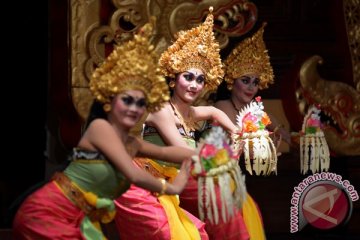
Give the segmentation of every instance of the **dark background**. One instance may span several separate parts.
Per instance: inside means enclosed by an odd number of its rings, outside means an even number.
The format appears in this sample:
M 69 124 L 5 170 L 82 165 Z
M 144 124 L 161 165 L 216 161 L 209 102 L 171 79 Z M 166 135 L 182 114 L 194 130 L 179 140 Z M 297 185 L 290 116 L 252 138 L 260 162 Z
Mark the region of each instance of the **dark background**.
M 4 229 L 10 227 L 13 211 L 16 207 L 16 201 L 32 186 L 44 180 L 45 173 L 46 125 L 46 117 L 48 98 L 47 94 L 48 90 L 49 69 L 48 56 L 49 52 L 48 5 L 48 1 L 32 2 L 28 1 L 11 5 L 4 2 L 3 11 L 9 13 L 2 16 L 2 42 L 2 69 L 1 106 L 2 146 L 0 172 L 0 229 Z M 1 234 L 0 230 L 0 240 L 3 239 Z

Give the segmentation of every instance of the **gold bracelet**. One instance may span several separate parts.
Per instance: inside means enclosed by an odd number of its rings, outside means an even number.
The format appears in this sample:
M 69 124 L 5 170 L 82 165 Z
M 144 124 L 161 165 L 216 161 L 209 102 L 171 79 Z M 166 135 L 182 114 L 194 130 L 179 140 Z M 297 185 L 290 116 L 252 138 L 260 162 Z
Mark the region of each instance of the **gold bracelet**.
M 166 180 L 162 178 L 158 179 L 161 181 L 162 186 L 161 193 L 160 191 L 159 195 L 164 195 L 166 191 L 167 187 Z

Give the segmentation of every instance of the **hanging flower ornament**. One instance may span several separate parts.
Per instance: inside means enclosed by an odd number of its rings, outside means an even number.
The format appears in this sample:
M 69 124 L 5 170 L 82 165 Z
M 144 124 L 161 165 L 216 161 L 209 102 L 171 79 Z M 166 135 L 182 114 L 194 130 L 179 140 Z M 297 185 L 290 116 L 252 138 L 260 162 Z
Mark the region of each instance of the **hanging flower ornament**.
M 261 101 L 261 97 L 259 96 L 255 98 L 258 107 L 254 109 L 254 112 L 249 112 L 244 116 L 242 121 L 243 123 L 243 128 L 245 132 L 255 132 L 259 130 L 265 130 L 266 126 L 270 124 L 271 124 L 270 118 L 268 116 L 263 110 L 264 108 L 263 104 Z
M 277 158 L 276 149 L 271 138 L 269 136 L 269 132 L 266 128 L 271 122 L 269 117 L 265 111 L 264 113 L 264 107 L 260 96 L 258 96 L 240 111 L 237 116 L 237 125 L 242 132 L 234 138 L 236 146 L 243 142 L 243 151 L 245 162 L 245 168 L 252 176 L 253 172 L 257 175 L 269 175 L 272 173 L 277 173 Z
M 234 210 L 241 207 L 246 193 L 245 180 L 239 167 L 237 155 L 233 154 L 232 147 L 229 143 L 230 142 L 226 132 L 219 126 L 213 126 L 210 132 L 205 139 L 202 139 L 197 149 L 197 154 L 192 158 L 195 162 L 194 166 L 191 172 L 194 177 L 197 178 L 198 186 L 198 205 L 200 218 L 203 220 L 208 219 L 213 223 L 217 224 L 219 221 L 219 215 L 221 215 L 223 221 L 226 222 L 234 215 Z M 221 201 L 221 214 L 219 211 L 217 203 Z M 218 191 L 214 190 L 218 187 Z
M 328 171 L 330 164 L 330 154 L 329 150 L 324 134 L 322 130 L 322 125 L 320 119 L 320 114 L 321 110 L 319 105 L 317 106 L 311 106 L 308 110 L 303 122 L 302 129 L 300 133 L 300 170 L 302 174 L 313 173 L 324 171 Z

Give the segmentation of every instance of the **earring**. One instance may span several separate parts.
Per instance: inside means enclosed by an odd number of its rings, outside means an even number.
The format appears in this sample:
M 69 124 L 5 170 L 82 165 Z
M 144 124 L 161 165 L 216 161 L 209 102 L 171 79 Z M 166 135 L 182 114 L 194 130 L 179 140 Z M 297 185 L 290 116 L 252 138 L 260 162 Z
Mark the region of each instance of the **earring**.
M 105 103 L 103 106 L 103 110 L 106 112 L 110 112 L 111 110 L 111 105 L 109 103 Z
M 173 80 L 169 82 L 169 86 L 171 89 L 175 87 L 175 80 L 174 82 Z

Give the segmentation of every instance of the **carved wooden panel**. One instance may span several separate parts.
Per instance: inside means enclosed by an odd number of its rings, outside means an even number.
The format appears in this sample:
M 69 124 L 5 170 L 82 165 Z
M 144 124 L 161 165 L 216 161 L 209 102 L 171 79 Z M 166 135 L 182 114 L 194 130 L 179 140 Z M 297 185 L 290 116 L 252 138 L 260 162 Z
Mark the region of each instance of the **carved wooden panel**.
M 129 37 L 129 35 L 147 22 L 150 16 L 155 16 L 157 20 L 156 32 L 152 41 L 159 53 L 163 52 L 171 43 L 174 39 L 175 34 L 180 30 L 188 29 L 202 22 L 208 11 L 209 6 L 213 6 L 214 10 L 215 26 L 216 36 L 222 48 L 227 47 L 230 37 L 240 36 L 248 32 L 255 24 L 257 17 L 257 11 L 256 6 L 249 1 L 245 0 L 230 0 L 216 1 L 212 0 L 200 1 L 189 0 L 161 1 L 150 0 L 146 1 L 137 0 L 119 1 L 121 0 L 105 1 L 100 1 L 96 0 L 88 1 L 70 0 L 70 19 L 71 67 L 71 88 L 72 100 L 77 111 L 82 118 L 85 119 L 91 102 L 91 96 L 87 88 L 87 85 L 94 67 L 98 65 L 102 62 L 114 43 L 118 43 Z

